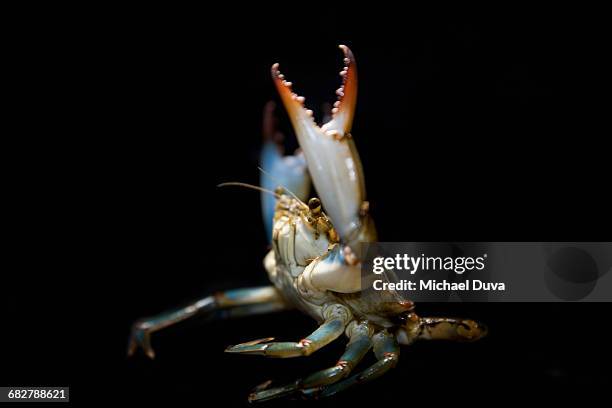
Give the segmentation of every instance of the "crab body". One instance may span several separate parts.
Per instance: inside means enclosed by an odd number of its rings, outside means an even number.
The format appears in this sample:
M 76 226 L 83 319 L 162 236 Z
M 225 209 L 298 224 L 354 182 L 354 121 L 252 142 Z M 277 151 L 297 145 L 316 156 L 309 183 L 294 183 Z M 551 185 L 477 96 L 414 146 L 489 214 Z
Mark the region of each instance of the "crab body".
M 296 308 L 309 315 L 320 323 L 325 320 L 323 309 L 326 305 L 337 304 L 345 306 L 353 318 L 359 320 L 367 319 L 383 327 L 391 327 L 397 323 L 394 317 L 412 308 L 412 302 L 403 300 L 395 292 L 383 291 L 361 291 L 360 272 L 356 265 L 349 265 L 344 254 L 347 250 L 339 241 L 338 235 L 328 217 L 319 208 L 319 200 L 311 199 L 308 206 L 299 200 L 288 195 L 281 195 L 278 200 L 272 232 L 272 249 L 264 259 L 264 265 L 270 280 L 288 302 Z M 342 287 L 350 293 L 343 293 L 329 290 L 319 283 L 318 277 L 326 272 L 330 275 L 336 274 L 340 275 L 336 280 L 351 280 Z

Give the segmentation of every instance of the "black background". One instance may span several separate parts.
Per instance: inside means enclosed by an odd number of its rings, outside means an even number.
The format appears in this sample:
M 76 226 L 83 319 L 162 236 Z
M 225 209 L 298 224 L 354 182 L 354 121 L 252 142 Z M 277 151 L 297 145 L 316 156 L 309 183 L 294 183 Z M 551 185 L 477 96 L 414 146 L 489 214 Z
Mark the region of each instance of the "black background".
M 257 192 L 214 187 L 225 180 L 258 183 L 258 150 L 261 144 L 261 112 L 265 101 L 277 98 L 268 70 L 276 61 L 319 119 L 321 102 L 333 101 L 342 59 L 337 44 L 349 44 L 358 61 L 359 97 L 353 132 L 365 169 L 369 199 L 382 241 L 516 241 L 609 240 L 604 222 L 609 221 L 609 157 L 600 92 L 603 85 L 603 27 L 592 15 L 537 13 L 533 10 L 467 10 L 442 18 L 439 12 L 312 5 L 308 11 L 289 10 L 285 6 L 220 11 L 163 9 L 109 10 L 39 10 L 19 15 L 19 29 L 10 37 L 21 88 L 14 105 L 37 109 L 24 117 L 15 152 L 19 162 L 9 177 L 19 192 L 11 196 L 17 227 L 7 251 L 15 261 L 7 270 L 2 291 L 7 313 L 1 352 L 1 381 L 7 385 L 70 385 L 73 403 L 112 400 L 151 402 L 176 400 L 196 406 L 245 405 L 250 388 L 268 379 L 284 382 L 331 364 L 344 349 L 341 341 L 307 359 L 276 360 L 223 354 L 225 346 L 261 337 L 299 339 L 314 329 L 312 320 L 295 312 L 228 322 L 186 324 L 153 336 L 158 359 L 125 358 L 130 322 L 219 290 L 267 283 L 261 261 L 267 250 Z M 535 396 L 560 399 L 572 396 L 586 402 L 609 386 L 609 304 L 482 304 L 418 305 L 418 313 L 474 317 L 490 325 L 490 337 L 475 344 L 422 343 L 403 350 L 399 366 L 382 379 L 315 405 L 411 403 L 415 401 L 487 404 L 510 399 L 527 402 Z M 285 112 L 277 109 L 291 151 L 296 145 Z

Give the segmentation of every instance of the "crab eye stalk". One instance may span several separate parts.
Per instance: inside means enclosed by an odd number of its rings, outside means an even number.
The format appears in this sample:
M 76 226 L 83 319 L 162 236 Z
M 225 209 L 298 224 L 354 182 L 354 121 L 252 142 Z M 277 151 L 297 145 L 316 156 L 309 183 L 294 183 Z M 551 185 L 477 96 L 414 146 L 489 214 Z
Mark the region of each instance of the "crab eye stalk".
M 342 239 L 350 245 L 363 238 L 363 226 L 367 224 L 371 229 L 371 223 L 362 223 L 364 216 L 362 210 L 365 199 L 365 188 L 361 162 L 350 133 L 356 103 L 357 89 L 357 74 L 355 60 L 352 53 L 348 47 L 341 44 L 340 48 L 344 54 L 344 66 L 340 74 L 343 79 L 342 85 L 337 91 L 338 99 L 334 105 L 331 120 L 321 126 L 316 125 L 311 111 L 305 108 L 304 103 L 305 99 L 294 92 L 292 83 L 286 80 L 285 76 L 280 72 L 278 63 L 272 66 L 272 77 L 289 116 L 306 159 L 307 165 L 315 187 L 325 210 Z
M 309 209 L 315 214 L 318 214 L 321 210 L 321 203 L 319 199 L 315 197 L 314 197 L 309 200 L 308 205 Z

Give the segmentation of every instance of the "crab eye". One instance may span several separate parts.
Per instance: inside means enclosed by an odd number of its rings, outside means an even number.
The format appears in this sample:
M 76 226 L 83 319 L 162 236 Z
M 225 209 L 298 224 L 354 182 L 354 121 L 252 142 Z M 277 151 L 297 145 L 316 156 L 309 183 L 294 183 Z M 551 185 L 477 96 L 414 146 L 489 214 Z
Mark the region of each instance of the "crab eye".
M 317 198 L 311 198 L 308 203 L 308 206 L 310 210 L 314 213 L 319 213 L 321 210 L 321 201 Z

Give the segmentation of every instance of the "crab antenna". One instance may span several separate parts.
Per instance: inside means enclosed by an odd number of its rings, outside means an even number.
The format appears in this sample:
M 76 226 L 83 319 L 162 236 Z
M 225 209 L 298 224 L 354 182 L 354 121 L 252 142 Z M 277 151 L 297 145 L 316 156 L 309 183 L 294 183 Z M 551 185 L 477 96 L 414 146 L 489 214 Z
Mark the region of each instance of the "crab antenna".
M 217 187 L 237 186 L 251 189 L 266 193 L 271 194 L 278 198 L 280 197 L 280 195 L 270 190 L 257 186 L 246 183 L 240 182 L 225 182 L 217 185 Z

